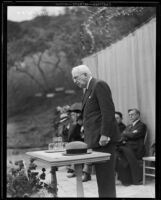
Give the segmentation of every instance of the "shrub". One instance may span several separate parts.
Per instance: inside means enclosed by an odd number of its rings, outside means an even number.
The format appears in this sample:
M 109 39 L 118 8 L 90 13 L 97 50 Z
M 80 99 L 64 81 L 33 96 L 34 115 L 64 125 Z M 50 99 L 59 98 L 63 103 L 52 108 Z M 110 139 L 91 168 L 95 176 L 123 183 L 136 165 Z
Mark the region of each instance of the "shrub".
M 55 187 L 50 184 L 47 184 L 45 181 L 46 175 L 45 173 L 46 169 L 44 168 L 43 167 L 41 173 L 37 171 L 36 172 L 37 165 L 34 163 L 35 159 L 31 158 L 30 161 L 28 168 L 27 170 L 24 160 L 15 161 L 14 165 L 11 160 L 10 162 L 11 166 L 8 171 L 7 174 L 7 197 L 15 197 L 13 198 L 20 197 L 24 197 L 24 198 L 33 196 L 34 194 L 34 197 L 36 193 L 44 191 L 44 193 L 46 193 L 55 197 L 57 196 L 57 189 L 55 189 Z

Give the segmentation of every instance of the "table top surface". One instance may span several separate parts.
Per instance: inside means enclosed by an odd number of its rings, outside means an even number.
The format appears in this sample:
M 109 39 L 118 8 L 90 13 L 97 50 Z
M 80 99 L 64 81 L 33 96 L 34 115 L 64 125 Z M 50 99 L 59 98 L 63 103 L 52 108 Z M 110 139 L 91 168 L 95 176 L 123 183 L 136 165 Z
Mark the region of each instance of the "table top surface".
M 41 161 L 47 163 L 52 166 L 60 166 L 72 164 L 93 163 L 98 162 L 105 161 L 110 159 L 110 153 L 106 153 L 91 151 L 89 151 L 85 154 L 70 155 L 66 155 L 66 152 L 61 150 L 62 151 L 52 151 L 44 150 L 42 151 L 38 151 L 26 152 L 26 156 L 27 154 L 29 157 L 36 158 L 36 160 Z

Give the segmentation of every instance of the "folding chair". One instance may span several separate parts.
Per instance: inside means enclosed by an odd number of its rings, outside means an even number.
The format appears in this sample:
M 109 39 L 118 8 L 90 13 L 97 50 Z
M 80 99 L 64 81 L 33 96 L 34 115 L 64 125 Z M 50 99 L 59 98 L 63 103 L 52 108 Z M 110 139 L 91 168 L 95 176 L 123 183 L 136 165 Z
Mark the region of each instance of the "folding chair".
M 145 157 L 141 158 L 143 159 L 143 185 L 145 185 L 146 177 L 147 176 L 155 177 L 155 160 L 155 156 L 147 156 L 149 157 Z M 153 161 L 154 165 L 154 166 L 149 166 L 148 162 L 149 163 L 152 163 Z
M 155 144 L 154 142 L 151 146 L 152 149 L 153 147 L 152 152 L 152 156 L 149 156 L 143 157 L 143 184 L 145 184 L 146 176 L 156 177 L 155 176 Z M 151 164 L 153 165 L 150 165 Z

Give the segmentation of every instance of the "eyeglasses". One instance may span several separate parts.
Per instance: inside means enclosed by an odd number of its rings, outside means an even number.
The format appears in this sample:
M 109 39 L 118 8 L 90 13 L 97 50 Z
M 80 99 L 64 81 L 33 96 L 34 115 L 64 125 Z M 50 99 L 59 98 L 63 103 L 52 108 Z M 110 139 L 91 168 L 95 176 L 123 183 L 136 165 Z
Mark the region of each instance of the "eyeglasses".
M 135 116 L 137 114 L 135 113 L 131 114 L 128 115 L 130 116 Z

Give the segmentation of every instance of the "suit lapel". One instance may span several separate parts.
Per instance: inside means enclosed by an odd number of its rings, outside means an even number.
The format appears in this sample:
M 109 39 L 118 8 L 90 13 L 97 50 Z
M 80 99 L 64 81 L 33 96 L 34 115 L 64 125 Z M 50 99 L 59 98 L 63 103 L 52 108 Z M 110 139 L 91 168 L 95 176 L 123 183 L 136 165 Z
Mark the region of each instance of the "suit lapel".
M 131 125 L 133 124 L 129 125 L 129 130 L 132 131 L 136 130 L 139 124 L 140 124 L 140 120 L 138 121 L 137 121 L 135 125 Z
M 82 111 L 87 101 L 89 96 L 90 96 L 91 93 L 94 85 L 96 81 L 94 78 L 92 78 L 89 84 L 88 91 L 87 89 L 83 97 L 82 104 Z
M 140 119 L 139 121 L 137 121 L 135 125 L 134 124 L 133 128 L 136 129 L 140 123 Z

